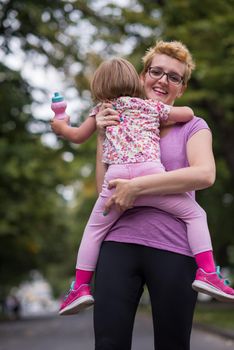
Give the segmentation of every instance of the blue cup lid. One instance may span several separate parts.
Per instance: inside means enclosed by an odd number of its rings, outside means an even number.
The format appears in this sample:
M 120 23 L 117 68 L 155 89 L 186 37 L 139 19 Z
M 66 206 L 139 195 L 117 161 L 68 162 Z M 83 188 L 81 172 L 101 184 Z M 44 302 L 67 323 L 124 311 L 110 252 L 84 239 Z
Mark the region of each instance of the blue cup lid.
M 61 96 L 59 92 L 55 92 L 53 97 L 52 98 L 52 102 L 60 102 L 64 100 L 63 96 L 62 95 Z

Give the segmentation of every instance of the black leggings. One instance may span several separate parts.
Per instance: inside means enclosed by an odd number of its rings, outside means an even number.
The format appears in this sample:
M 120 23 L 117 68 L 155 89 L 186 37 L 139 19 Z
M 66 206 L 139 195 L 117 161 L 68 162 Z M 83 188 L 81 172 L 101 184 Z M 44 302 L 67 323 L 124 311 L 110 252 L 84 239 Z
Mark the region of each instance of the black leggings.
M 193 258 L 179 254 L 135 244 L 112 242 L 104 242 L 101 249 L 96 272 L 95 285 L 94 323 L 95 337 L 95 350 L 131 350 L 132 334 L 135 316 L 144 285 L 148 288 L 150 296 L 153 316 L 155 350 L 189 350 L 193 314 L 196 301 L 196 293 L 192 290 L 191 285 L 195 277 L 196 265 Z

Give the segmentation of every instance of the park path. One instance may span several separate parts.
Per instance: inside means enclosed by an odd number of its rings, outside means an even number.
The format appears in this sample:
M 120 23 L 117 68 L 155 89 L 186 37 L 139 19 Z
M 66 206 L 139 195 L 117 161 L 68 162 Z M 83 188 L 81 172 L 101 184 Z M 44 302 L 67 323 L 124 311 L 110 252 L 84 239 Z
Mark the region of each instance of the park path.
M 18 321 L 4 322 L 0 322 L 0 350 L 77 350 L 94 350 L 92 323 L 92 310 L 88 310 L 76 316 L 61 317 L 57 316 L 23 320 Z M 132 350 L 153 350 L 152 324 L 150 316 L 138 312 L 136 319 L 134 333 Z M 192 339 L 191 350 L 234 350 L 234 342 L 202 331 L 193 330 Z

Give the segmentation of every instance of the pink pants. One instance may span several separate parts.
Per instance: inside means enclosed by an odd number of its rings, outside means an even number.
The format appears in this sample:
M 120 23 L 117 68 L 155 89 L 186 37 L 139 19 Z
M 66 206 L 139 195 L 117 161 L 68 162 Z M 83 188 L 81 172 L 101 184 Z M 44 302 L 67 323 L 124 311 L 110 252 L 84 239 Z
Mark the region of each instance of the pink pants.
M 145 163 L 138 163 L 119 165 L 110 165 L 106 173 L 103 186 L 102 191 L 97 200 L 87 224 L 80 246 L 77 258 L 77 263 L 76 268 L 92 271 L 95 270 L 101 244 L 109 230 L 114 223 L 121 215 L 117 210 L 113 207 L 109 213 L 105 216 L 103 214 L 104 207 L 107 200 L 113 193 L 115 189 L 109 190 L 107 187 L 110 180 L 118 178 L 125 179 L 130 179 L 136 177 L 164 172 L 163 166 L 158 162 L 149 162 Z M 212 246 L 205 212 L 188 193 L 181 194 L 158 196 L 153 195 L 141 196 L 135 201 L 134 206 L 148 206 L 155 207 L 167 212 L 184 221 L 187 227 L 187 234 L 189 243 L 191 250 L 194 255 L 204 251 L 212 250 Z

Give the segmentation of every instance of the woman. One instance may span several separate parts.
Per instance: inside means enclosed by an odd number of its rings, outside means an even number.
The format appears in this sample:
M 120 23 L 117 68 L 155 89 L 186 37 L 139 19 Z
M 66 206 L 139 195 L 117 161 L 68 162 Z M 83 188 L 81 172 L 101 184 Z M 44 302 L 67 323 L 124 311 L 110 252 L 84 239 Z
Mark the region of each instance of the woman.
M 192 290 L 191 285 L 195 277 L 196 265 L 189 249 L 185 224 L 169 214 L 156 209 L 147 207 L 141 208 L 137 207 L 126 211 L 112 228 L 108 234 L 102 246 L 96 271 L 95 290 L 94 325 L 95 332 L 96 350 L 130 350 L 135 315 L 145 284 L 149 291 L 153 316 L 155 349 L 160 350 L 188 350 L 190 346 L 190 336 L 194 309 L 196 301 L 196 293 Z M 111 206 L 115 205 L 122 211 L 130 208 L 137 197 L 144 194 L 162 195 L 186 192 L 205 188 L 210 186 L 214 183 L 215 175 L 215 165 L 212 150 L 212 135 L 207 125 L 201 118 L 195 118 L 186 124 L 166 124 L 161 129 L 161 158 L 167 173 L 136 178 L 132 180 L 122 180 L 118 179 L 111 182 L 110 187 L 116 187 L 115 193 L 106 205 L 105 211 L 111 210 Z M 191 55 L 185 46 L 178 42 L 165 42 L 161 41 L 148 51 L 143 59 L 144 67 L 141 77 L 147 98 L 158 100 L 166 104 L 173 105 L 175 100 L 183 95 L 194 66 Z M 98 139 L 97 168 L 97 182 L 100 190 L 105 170 L 100 161 L 102 152 L 101 147 L 104 127 L 118 122 L 118 117 L 110 105 L 104 104 L 104 110 L 97 115 L 97 126 L 100 131 Z

